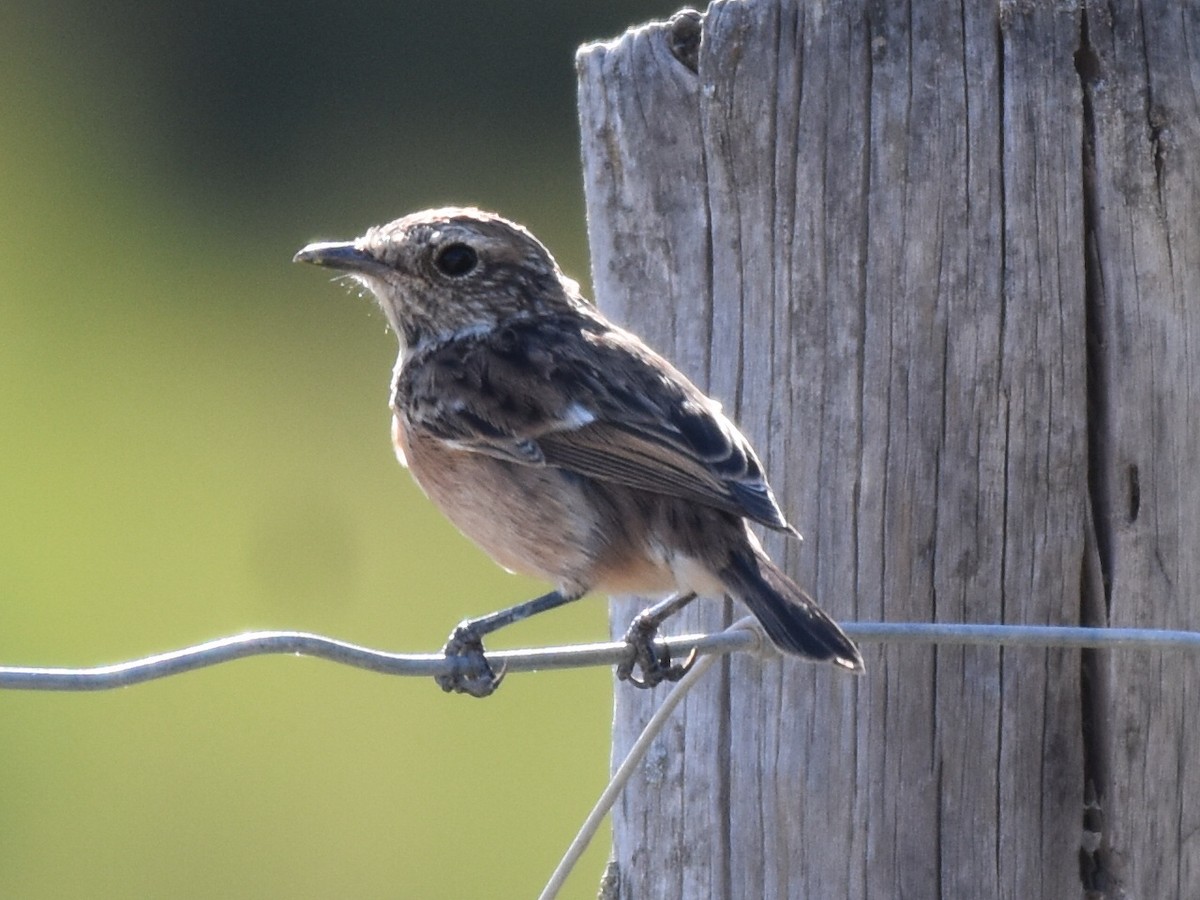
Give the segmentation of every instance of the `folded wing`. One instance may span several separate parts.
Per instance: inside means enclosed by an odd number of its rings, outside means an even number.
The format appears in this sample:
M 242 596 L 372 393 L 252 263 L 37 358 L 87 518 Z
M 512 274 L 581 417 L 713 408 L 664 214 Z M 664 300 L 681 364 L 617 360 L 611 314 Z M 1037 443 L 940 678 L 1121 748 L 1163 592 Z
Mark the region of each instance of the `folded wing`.
M 717 405 L 667 362 L 631 336 L 602 322 L 537 320 L 451 341 L 427 350 L 400 370 L 395 385 L 394 408 L 406 410 L 412 422 L 455 448 L 487 454 L 523 465 L 550 465 L 640 490 L 676 496 L 733 513 L 777 530 L 792 531 L 777 504 L 753 448 Z

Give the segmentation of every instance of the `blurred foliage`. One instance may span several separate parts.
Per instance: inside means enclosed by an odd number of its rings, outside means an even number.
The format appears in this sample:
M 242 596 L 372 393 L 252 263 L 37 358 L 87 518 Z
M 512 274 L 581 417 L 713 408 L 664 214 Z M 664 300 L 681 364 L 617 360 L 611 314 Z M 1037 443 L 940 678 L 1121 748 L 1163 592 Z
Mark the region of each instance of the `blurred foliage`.
M 406 651 L 437 647 L 455 621 L 531 596 L 544 586 L 503 574 L 438 516 L 391 458 L 386 400 L 394 343 L 368 302 L 289 262 L 294 249 L 316 237 L 352 237 L 367 226 L 425 206 L 476 202 L 524 221 L 554 247 L 568 273 L 588 276 L 574 106 L 576 45 L 673 12 L 675 3 L 275 3 L 227 1 L 201 4 L 8 3 L 0 15 L 0 662 L 75 665 L 115 661 L 254 628 L 297 628 Z M 388 679 L 304 659 L 269 657 L 104 695 L 0 694 L 0 895 L 15 897 L 522 897 L 536 894 L 605 780 L 611 679 L 604 670 L 513 677 L 487 702 L 443 695 L 431 682 Z M 606 632 L 604 601 L 595 598 L 500 634 L 496 647 L 595 639 Z M 567 895 L 593 897 L 606 851 L 591 850 Z

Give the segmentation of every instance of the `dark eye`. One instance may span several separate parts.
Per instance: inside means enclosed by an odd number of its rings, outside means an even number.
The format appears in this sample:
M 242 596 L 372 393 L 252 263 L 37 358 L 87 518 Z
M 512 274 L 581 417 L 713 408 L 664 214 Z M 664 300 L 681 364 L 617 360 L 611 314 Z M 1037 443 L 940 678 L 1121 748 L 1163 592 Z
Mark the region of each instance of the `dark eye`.
M 456 277 L 465 276 L 475 269 L 478 262 L 478 256 L 475 250 L 466 244 L 460 243 L 452 243 L 439 250 L 435 258 L 435 264 L 438 270 L 447 276 Z

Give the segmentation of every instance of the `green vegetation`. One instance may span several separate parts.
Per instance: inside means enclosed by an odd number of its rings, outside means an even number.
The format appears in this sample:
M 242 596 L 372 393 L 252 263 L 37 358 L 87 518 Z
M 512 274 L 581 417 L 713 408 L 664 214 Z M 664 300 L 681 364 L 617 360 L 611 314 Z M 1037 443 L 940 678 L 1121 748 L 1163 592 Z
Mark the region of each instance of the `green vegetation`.
M 386 399 L 394 343 L 369 302 L 288 261 L 297 248 L 314 237 L 350 237 L 368 225 L 425 205 L 476 202 L 522 220 L 551 242 L 568 272 L 588 276 L 573 104 L 573 47 L 674 9 L 674 4 L 608 3 L 586 11 L 548 2 L 479 4 L 451 17 L 439 3 L 177 5 L 125 13 L 77 1 L 0 14 L 0 461 L 0 662 L 75 665 L 111 662 L 259 627 L 309 630 L 396 650 L 434 649 L 457 620 L 533 595 L 542 585 L 503 574 L 440 519 L 390 456 Z M 102 695 L 0 694 L 0 895 L 25 898 L 232 897 L 522 897 L 535 895 L 601 787 L 607 770 L 611 688 L 607 671 L 515 676 L 488 702 L 442 695 L 431 681 L 394 680 L 304 659 L 268 658 Z M 596 639 L 606 632 L 604 600 L 597 598 L 502 633 L 497 647 Z M 600 845 L 586 859 L 569 895 L 592 897 L 606 852 Z

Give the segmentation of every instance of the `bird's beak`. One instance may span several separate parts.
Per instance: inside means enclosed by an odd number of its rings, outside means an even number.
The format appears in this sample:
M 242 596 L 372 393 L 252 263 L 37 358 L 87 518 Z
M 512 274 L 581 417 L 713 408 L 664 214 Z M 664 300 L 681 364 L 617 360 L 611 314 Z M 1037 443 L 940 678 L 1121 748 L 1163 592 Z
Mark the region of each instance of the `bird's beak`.
M 357 247 L 354 242 L 319 242 L 307 245 L 294 255 L 293 262 L 303 262 L 349 272 L 357 272 L 370 274 L 386 267 L 370 253 Z

